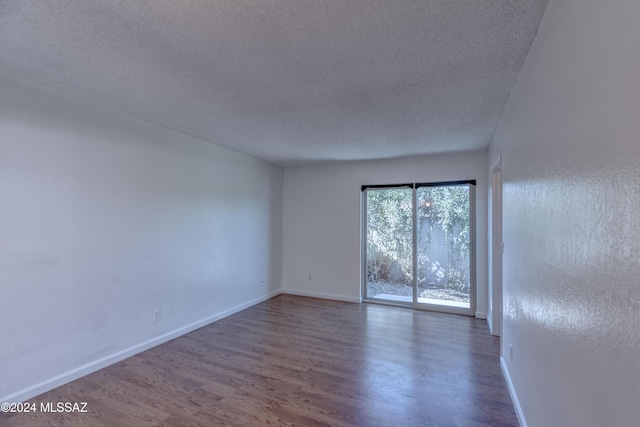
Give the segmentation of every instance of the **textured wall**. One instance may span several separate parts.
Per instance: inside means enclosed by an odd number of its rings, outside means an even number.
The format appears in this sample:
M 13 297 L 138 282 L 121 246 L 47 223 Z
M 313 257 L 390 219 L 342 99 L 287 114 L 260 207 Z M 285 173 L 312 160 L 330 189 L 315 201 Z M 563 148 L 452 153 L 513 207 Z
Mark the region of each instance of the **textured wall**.
M 0 75 L 0 291 L 0 400 L 15 393 L 33 394 L 31 387 L 176 330 L 267 296 L 281 288 L 282 169 L 239 153 Z M 153 310 L 161 308 L 161 320 L 153 323 Z
M 359 162 L 285 169 L 284 188 L 284 246 L 283 290 L 310 295 L 356 301 L 360 299 L 360 232 L 361 214 L 360 209 L 361 185 L 415 182 L 429 182 L 477 179 L 476 198 L 477 303 L 476 310 L 479 315 L 485 316 L 487 311 L 486 207 L 487 201 L 486 152 L 444 155 L 395 160 Z
M 640 193 L 640 25 L 640 2 L 629 0 L 566 0 L 551 2 L 492 144 L 490 160 L 501 152 L 504 177 L 504 313 L 503 354 L 528 426 L 636 426 L 640 417 Z M 509 358 L 508 345 L 513 344 L 513 362 Z

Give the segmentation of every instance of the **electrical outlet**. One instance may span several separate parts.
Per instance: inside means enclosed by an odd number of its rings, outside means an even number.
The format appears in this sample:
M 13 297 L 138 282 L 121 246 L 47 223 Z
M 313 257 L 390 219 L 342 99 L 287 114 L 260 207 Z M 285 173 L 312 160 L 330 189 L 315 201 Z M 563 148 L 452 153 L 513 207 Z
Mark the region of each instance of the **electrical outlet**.
M 161 312 L 159 308 L 153 311 L 153 321 L 156 322 L 160 320 L 161 316 Z
M 513 362 L 513 348 L 512 344 L 509 344 L 510 357 L 510 361 Z

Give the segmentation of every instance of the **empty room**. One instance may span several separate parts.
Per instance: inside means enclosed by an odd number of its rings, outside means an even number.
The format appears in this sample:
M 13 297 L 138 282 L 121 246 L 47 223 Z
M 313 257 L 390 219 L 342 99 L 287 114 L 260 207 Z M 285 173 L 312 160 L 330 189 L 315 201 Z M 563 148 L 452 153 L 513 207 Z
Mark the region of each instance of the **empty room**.
M 640 415 L 640 30 L 640 2 L 633 0 L 393 0 L 192 0 L 120 0 L 0 1 L 0 426 L 497 426 L 564 427 L 637 426 Z

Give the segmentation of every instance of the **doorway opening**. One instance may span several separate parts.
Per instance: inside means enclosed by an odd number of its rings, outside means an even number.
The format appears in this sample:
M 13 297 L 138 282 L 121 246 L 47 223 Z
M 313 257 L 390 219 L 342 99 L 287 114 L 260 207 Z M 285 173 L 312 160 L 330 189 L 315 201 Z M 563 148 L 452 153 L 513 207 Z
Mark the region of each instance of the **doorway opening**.
M 475 181 L 363 186 L 363 231 L 362 291 L 364 301 L 407 306 L 416 308 L 470 315 L 474 315 L 475 303 L 475 264 L 474 243 Z
M 490 202 L 489 209 L 489 249 L 488 253 L 489 257 L 489 307 L 487 319 L 490 331 L 495 336 L 500 336 L 502 329 L 502 259 L 504 248 L 502 233 L 502 181 L 501 162 L 499 157 L 492 169 L 491 182 L 489 189 Z

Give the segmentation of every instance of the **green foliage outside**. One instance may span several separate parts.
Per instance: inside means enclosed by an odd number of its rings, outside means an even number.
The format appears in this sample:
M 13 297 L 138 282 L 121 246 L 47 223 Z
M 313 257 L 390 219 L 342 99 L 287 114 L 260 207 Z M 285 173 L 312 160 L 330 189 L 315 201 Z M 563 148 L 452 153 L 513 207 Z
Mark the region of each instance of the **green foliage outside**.
M 395 189 L 385 190 L 367 190 L 367 278 L 369 282 L 384 282 L 411 285 L 412 275 L 412 189 Z
M 451 186 L 449 187 L 421 187 L 417 189 L 418 245 L 418 285 L 427 284 L 428 272 L 433 271 L 435 263 L 431 254 L 431 238 L 434 233 L 444 234 L 444 248 L 437 248 L 438 251 L 445 251 L 446 264 L 438 267 L 442 269 L 446 288 L 467 292 L 469 286 L 466 271 L 469 249 L 470 220 L 469 215 L 469 191 L 467 186 Z M 372 282 L 382 282 L 411 285 L 413 272 L 412 243 L 412 189 L 383 189 L 367 191 L 367 281 Z

